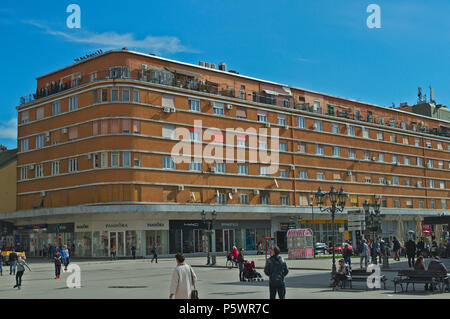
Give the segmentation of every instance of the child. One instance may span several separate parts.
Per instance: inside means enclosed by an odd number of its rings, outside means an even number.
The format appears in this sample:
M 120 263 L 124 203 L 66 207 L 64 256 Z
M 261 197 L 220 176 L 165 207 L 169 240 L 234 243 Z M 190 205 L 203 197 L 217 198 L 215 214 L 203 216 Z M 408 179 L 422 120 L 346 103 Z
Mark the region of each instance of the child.
M 16 285 L 12 288 L 16 288 L 16 287 L 20 290 L 22 279 L 23 274 L 25 270 L 25 266 L 31 271 L 31 270 L 26 262 L 22 258 L 22 256 L 18 255 L 17 258 L 17 264 L 16 281 Z

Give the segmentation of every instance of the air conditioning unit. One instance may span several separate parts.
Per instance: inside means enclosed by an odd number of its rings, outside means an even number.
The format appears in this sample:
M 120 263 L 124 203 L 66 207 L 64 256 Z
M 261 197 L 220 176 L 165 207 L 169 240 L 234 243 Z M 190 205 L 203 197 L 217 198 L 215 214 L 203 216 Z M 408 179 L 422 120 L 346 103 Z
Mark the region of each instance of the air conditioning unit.
M 170 113 L 171 111 L 171 107 L 164 107 L 163 110 L 165 113 Z
M 372 157 L 372 161 L 376 161 L 376 157 Z
M 232 109 L 232 104 L 227 104 L 227 109 L 230 110 Z
M 392 183 L 389 179 L 387 182 L 388 185 L 391 185 Z
M 35 167 L 34 164 L 30 164 L 32 165 L 29 165 L 29 169 L 32 170 L 34 170 Z
M 143 64 L 142 63 L 141 68 L 143 71 L 147 71 L 148 69 L 148 65 Z
M 210 171 L 211 173 L 215 173 L 216 169 L 215 171 L 215 167 L 210 167 Z
M 46 142 L 50 142 L 50 137 L 46 137 L 45 140 Z
M 315 122 L 312 126 L 312 129 L 315 129 L 313 130 L 317 129 L 317 125 Z
M 352 171 L 348 171 L 347 174 L 348 176 L 352 176 Z
M 290 169 L 293 170 L 295 170 L 295 165 L 290 165 Z
M 265 127 L 270 128 L 271 124 L 270 126 L 270 123 L 266 122 L 265 125 Z
M 50 136 L 50 132 L 45 132 L 45 136 L 48 137 Z
M 46 196 L 46 192 L 45 191 L 41 191 L 41 197 L 45 197 Z
M 260 194 L 259 190 L 255 189 L 257 190 L 254 190 L 254 195 L 259 195 Z
M 68 133 L 68 129 L 66 128 L 62 128 L 62 134 L 67 134 Z
M 92 156 L 90 153 L 86 155 L 86 157 L 89 161 L 92 157 Z
M 233 188 L 232 191 L 232 193 L 237 193 L 237 188 Z
M 286 124 L 284 127 L 285 130 L 288 130 L 289 128 L 288 124 L 287 126 Z
M 184 185 L 178 185 L 178 191 L 183 191 L 184 189 Z

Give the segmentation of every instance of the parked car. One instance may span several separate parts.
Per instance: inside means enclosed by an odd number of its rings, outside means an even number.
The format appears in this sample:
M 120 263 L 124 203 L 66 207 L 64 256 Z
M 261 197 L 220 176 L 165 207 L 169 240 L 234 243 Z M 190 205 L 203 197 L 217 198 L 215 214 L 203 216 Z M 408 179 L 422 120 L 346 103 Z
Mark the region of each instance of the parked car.
M 328 246 L 324 243 L 316 243 L 315 246 L 315 254 L 321 253 L 325 254 L 328 254 L 329 250 Z
M 336 243 L 334 247 L 329 247 L 330 254 L 331 253 L 332 253 L 334 248 L 334 252 L 338 254 L 342 254 L 344 248 L 344 244 L 346 243 Z

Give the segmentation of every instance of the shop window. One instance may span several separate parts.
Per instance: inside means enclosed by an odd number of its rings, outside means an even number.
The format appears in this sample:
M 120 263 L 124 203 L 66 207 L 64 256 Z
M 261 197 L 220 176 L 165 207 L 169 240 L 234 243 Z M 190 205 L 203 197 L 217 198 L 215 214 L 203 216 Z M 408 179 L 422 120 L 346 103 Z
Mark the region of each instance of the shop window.
M 166 202 L 176 202 L 176 197 L 177 193 L 176 189 L 172 188 L 164 188 L 163 191 L 163 201 Z

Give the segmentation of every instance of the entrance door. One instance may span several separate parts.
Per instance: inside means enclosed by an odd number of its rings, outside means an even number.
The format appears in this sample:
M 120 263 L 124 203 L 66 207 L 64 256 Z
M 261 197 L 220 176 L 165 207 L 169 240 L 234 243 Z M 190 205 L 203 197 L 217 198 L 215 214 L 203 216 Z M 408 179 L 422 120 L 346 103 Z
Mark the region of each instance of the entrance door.
M 196 229 L 194 231 L 194 252 L 203 252 L 203 247 L 202 234 L 202 230 Z
M 223 248 L 225 252 L 230 252 L 233 246 L 234 244 L 235 246 L 235 231 L 233 230 L 232 230 L 227 229 L 223 230 L 223 242 L 224 246 Z
M 119 232 L 109 232 L 109 248 L 115 247 L 116 249 L 116 253 L 117 257 L 121 257 L 125 256 L 125 233 L 126 232 L 123 231 Z M 109 255 L 110 257 L 110 253 L 109 251 Z

